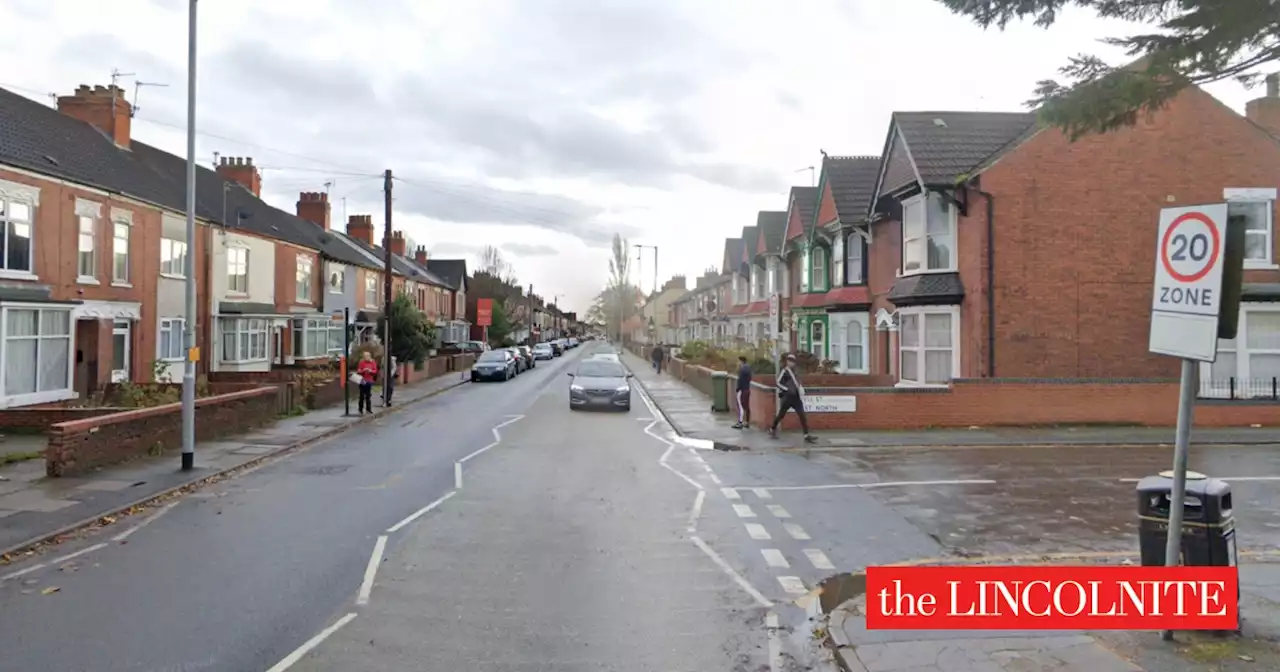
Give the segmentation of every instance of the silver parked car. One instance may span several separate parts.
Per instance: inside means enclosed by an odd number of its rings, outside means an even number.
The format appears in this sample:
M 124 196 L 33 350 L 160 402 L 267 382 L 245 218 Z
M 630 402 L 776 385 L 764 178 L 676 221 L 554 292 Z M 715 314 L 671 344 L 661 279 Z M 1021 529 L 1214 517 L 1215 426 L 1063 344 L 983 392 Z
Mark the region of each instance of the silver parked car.
M 570 408 L 598 407 L 616 409 L 629 412 L 631 404 L 631 381 L 632 375 L 621 363 L 590 358 L 580 362 L 576 371 L 568 374 L 571 379 L 569 394 Z

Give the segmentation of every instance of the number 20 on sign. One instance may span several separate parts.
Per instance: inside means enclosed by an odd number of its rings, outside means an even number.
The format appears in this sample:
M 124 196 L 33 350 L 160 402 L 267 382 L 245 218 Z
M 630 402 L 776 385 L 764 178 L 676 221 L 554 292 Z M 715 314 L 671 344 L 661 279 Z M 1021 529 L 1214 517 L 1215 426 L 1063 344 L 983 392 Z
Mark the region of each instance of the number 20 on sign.
M 1213 361 L 1216 350 L 1216 325 L 1222 302 L 1223 255 L 1226 239 L 1227 206 L 1223 204 L 1203 205 L 1162 209 L 1158 228 L 1152 320 L 1151 351 L 1194 359 Z

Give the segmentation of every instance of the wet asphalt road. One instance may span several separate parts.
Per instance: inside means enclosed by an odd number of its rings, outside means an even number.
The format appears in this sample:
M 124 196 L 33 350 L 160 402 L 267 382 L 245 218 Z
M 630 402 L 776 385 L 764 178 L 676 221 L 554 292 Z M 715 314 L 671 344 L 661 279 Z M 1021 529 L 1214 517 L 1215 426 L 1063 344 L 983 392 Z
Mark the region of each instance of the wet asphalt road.
M 493 441 L 491 428 L 511 416 L 526 413 L 538 394 L 547 388 L 564 389 L 564 373 L 582 353 L 582 348 L 506 382 L 461 386 L 243 477 L 217 484 L 185 500 L 122 543 L 112 543 L 67 563 L 0 584 L 0 670 L 118 671 L 265 670 L 321 629 L 355 597 L 374 540 L 384 529 L 454 487 L 454 461 Z M 104 539 L 90 539 L 58 550 L 60 556 Z

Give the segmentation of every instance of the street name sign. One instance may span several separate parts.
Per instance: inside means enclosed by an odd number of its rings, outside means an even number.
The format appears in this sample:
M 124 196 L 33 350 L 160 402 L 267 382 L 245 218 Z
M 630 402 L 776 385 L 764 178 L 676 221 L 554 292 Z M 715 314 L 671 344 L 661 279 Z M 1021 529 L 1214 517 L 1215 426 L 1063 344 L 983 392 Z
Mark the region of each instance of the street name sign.
M 1162 209 L 1158 229 L 1149 351 L 1194 360 L 1210 362 L 1216 360 L 1218 316 L 1222 305 L 1223 254 L 1226 240 L 1227 204 L 1210 204 Z
M 856 412 L 856 397 L 843 395 L 804 395 L 803 402 L 806 412 L 813 413 L 851 413 Z

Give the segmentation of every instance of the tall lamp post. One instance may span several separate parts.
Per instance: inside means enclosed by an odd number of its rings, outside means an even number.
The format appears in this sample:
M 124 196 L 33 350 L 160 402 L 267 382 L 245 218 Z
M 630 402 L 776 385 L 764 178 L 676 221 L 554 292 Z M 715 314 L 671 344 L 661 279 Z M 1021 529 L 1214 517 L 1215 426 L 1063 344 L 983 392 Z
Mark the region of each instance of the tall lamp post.
M 552 306 L 555 311 L 553 315 L 555 333 L 555 337 L 558 339 L 563 337 L 561 330 L 561 312 L 558 306 L 558 300 L 564 297 L 564 294 L 555 294 L 552 298 Z
M 196 344 L 197 299 L 195 267 L 196 235 L 196 96 L 197 38 L 197 0 L 189 0 L 188 33 L 187 149 L 186 181 L 186 237 L 188 248 L 186 263 L 184 344 L 186 348 L 181 399 L 182 436 L 181 471 L 189 471 L 194 469 L 196 365 L 199 354 Z

